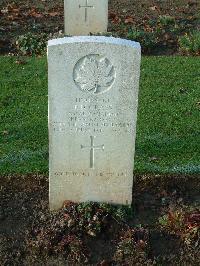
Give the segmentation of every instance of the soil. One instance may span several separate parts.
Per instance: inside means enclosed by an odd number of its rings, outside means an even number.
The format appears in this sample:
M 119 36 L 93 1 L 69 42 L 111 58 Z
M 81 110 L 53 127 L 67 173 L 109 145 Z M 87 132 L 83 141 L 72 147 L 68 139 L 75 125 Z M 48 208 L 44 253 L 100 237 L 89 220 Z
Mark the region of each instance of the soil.
M 58 255 L 52 257 L 50 253 L 44 256 L 33 253 L 33 245 L 30 250 L 29 244 L 32 240 L 33 236 L 31 232 L 37 227 L 41 230 L 48 230 L 48 226 L 53 223 L 52 217 L 62 217 L 50 213 L 48 207 L 48 177 L 41 175 L 14 175 L 1 177 L 0 217 L 0 265 L 66 265 L 66 261 Z M 171 255 L 176 255 L 180 250 L 180 239 L 173 235 L 161 232 L 158 226 L 158 218 L 161 214 L 164 207 L 174 201 L 175 199 L 181 201 L 190 206 L 196 206 L 200 204 L 199 190 L 200 186 L 199 178 L 196 176 L 181 176 L 139 175 L 137 174 L 133 192 L 133 207 L 134 217 L 127 222 L 127 226 L 133 227 L 137 225 L 142 225 L 145 229 L 149 231 L 149 258 Z M 119 264 L 113 259 L 117 244 L 117 238 L 124 229 L 120 224 L 115 223 L 114 227 L 110 230 L 105 229 L 105 232 L 101 232 L 97 237 L 84 236 L 84 244 L 90 252 L 90 256 L 87 265 L 128 265 L 123 263 Z M 111 220 L 110 224 L 114 224 Z M 74 265 L 73 263 L 68 265 Z
M 0 54 L 5 54 L 15 51 L 15 44 L 17 36 L 21 35 L 28 32 L 35 33 L 50 33 L 55 34 L 63 30 L 64 25 L 63 4 L 63 0 L 54 1 L 46 0 L 47 1 L 31 0 L 27 1 L 23 0 L 0 0 Z M 109 26 L 108 30 L 116 34 L 121 37 L 126 37 L 128 27 L 133 26 L 137 28 L 143 28 L 151 32 L 149 25 L 150 21 L 156 21 L 160 16 L 169 15 L 175 18 L 178 24 L 182 25 L 181 27 L 181 31 L 187 32 L 188 30 L 199 29 L 199 23 L 200 1 L 196 0 L 177 0 L 173 1 L 169 0 L 164 1 L 156 0 L 157 1 L 149 0 L 134 1 L 132 0 L 109 0 Z M 160 41 L 162 47 L 157 47 L 156 51 L 152 51 L 149 53 L 158 54 L 172 54 L 177 52 L 177 43 L 176 36 L 171 36 L 167 32 Z

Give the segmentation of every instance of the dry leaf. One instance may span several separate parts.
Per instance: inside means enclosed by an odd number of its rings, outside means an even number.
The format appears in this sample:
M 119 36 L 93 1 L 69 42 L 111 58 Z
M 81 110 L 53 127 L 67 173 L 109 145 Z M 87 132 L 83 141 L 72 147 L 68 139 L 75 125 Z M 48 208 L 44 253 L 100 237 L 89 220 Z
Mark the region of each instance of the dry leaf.
M 25 60 L 21 60 L 19 59 L 15 61 L 16 64 L 23 65 L 27 63 Z
M 47 14 L 50 16 L 53 17 L 60 15 L 59 14 L 58 12 L 51 12 Z
M 125 20 L 125 24 L 132 23 L 134 23 L 134 21 L 133 17 L 129 16 L 127 16 Z
M 6 130 L 5 129 L 2 133 L 2 135 L 8 135 L 9 132 Z
M 149 8 L 150 10 L 154 11 L 158 9 L 157 6 L 153 6 Z

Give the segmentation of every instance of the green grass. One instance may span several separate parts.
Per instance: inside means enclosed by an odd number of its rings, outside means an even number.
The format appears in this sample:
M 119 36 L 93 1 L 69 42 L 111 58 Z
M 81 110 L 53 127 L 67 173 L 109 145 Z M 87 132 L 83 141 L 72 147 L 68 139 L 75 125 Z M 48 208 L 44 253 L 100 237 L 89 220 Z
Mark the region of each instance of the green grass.
M 199 104 L 200 86 L 200 61 L 198 57 L 144 57 L 142 62 L 141 73 L 140 94 L 136 144 L 135 171 L 140 172 L 145 172 L 170 173 L 174 172 L 189 173 L 195 173 L 200 172 L 200 137 L 199 114 L 200 108 Z M 27 58 L 27 64 L 24 65 L 15 63 L 16 57 L 0 57 L 0 169 L 0 174 L 21 173 L 48 173 L 48 139 L 47 116 L 48 105 L 47 90 L 47 67 L 46 58 Z

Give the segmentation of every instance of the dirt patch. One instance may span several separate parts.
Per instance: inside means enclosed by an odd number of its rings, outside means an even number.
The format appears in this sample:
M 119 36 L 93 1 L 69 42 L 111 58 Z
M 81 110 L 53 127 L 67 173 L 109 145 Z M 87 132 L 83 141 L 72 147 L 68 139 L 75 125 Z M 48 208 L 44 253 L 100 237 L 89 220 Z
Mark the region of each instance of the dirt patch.
M 158 223 L 158 219 L 161 215 L 164 209 L 176 202 L 181 202 L 191 207 L 198 206 L 200 202 L 199 195 L 200 182 L 198 176 L 166 176 L 140 175 L 136 176 L 136 182 L 134 186 L 133 197 L 133 217 L 124 221 L 114 217 L 95 205 L 92 208 L 93 216 L 100 215 L 99 221 L 102 226 L 100 231 L 94 223 L 93 228 L 87 220 L 81 220 L 80 212 L 85 215 L 85 208 L 77 213 L 77 205 L 72 203 L 59 212 L 54 213 L 50 213 L 48 209 L 48 178 L 41 175 L 15 175 L 1 177 L 0 220 L 0 259 L 1 265 L 59 265 L 66 265 L 66 261 L 73 263 L 77 262 L 77 256 L 80 264 L 95 265 L 125 265 L 126 257 L 121 258 L 121 253 L 122 245 L 130 236 L 143 244 L 148 242 L 148 249 L 145 256 L 139 259 L 144 263 L 138 265 L 146 265 L 148 260 L 152 261 L 157 257 L 176 256 L 182 251 L 182 241 L 180 237 L 174 234 L 160 230 Z M 64 257 L 62 253 L 64 249 L 61 244 L 66 243 L 66 235 L 72 242 L 71 246 L 72 255 L 68 250 Z M 68 220 L 69 229 L 63 228 L 63 217 L 70 217 L 74 217 Z M 127 246 L 123 246 L 129 253 L 133 256 L 132 250 L 130 251 Z M 64 231 L 65 236 L 64 240 L 62 239 Z M 60 240 L 59 244 L 55 236 Z M 52 236 L 50 232 L 54 232 Z M 41 241 L 41 245 L 37 243 Z M 87 260 L 84 259 L 86 255 Z

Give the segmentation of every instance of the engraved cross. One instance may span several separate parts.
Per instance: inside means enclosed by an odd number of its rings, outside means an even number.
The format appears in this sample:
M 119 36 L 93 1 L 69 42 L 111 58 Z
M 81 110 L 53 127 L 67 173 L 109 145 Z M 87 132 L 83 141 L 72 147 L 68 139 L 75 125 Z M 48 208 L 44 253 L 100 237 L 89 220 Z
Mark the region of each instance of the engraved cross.
M 81 6 L 80 4 L 79 7 L 80 8 L 85 8 L 85 22 L 87 22 L 88 16 L 88 8 L 94 8 L 94 6 L 92 6 L 88 5 L 88 0 L 86 0 L 86 1 L 85 5 Z
M 90 136 L 91 142 L 90 146 L 85 146 L 81 145 L 81 149 L 90 148 L 90 168 L 94 169 L 94 154 L 95 150 L 99 149 L 100 150 L 104 151 L 104 145 L 95 146 L 94 143 L 94 138 L 95 138 L 94 136 Z

